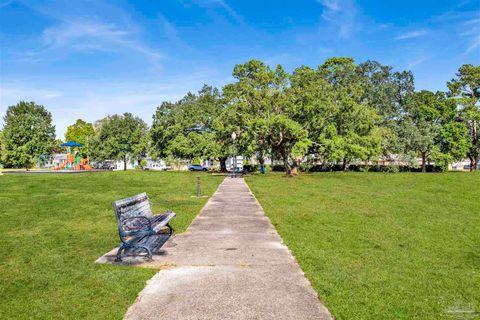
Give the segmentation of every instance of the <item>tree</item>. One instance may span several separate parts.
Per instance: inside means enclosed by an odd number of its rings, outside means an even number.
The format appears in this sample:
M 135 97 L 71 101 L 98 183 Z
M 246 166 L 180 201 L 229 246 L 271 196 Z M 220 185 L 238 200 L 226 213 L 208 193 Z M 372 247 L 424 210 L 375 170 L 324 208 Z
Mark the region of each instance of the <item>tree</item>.
M 215 134 L 215 142 L 217 147 L 217 151 L 219 158 L 220 165 L 220 169 L 223 173 L 227 171 L 226 165 L 226 161 L 231 154 L 233 157 L 233 149 L 232 132 L 239 132 L 239 127 L 240 127 L 236 121 L 238 119 L 236 114 L 234 108 L 229 107 L 225 108 L 215 120 L 213 124 L 213 131 Z
M 364 89 L 363 97 L 361 98 L 362 104 L 369 106 L 380 116 L 378 125 L 381 133 L 381 155 L 387 159 L 393 160 L 392 156 L 401 156 L 406 147 L 402 145 L 400 122 L 405 109 L 406 98 L 414 93 L 414 85 L 413 74 L 409 71 L 393 72 L 391 66 L 384 66 L 377 62 L 368 60 L 358 66 L 361 77 L 362 85 Z
M 283 161 L 286 174 L 290 175 L 294 175 L 298 174 L 299 161 L 308 149 L 311 143 L 307 135 L 307 131 L 297 122 L 284 115 L 275 115 L 267 119 L 260 119 L 254 123 L 254 129 L 265 139 L 266 143 L 271 149 L 272 155 L 278 155 Z
M 460 67 L 456 75 L 456 78 L 447 83 L 449 90 L 449 96 L 453 97 L 457 103 L 460 109 L 459 114 L 463 122 L 467 126 L 470 139 L 470 145 L 467 152 L 467 155 L 471 163 L 470 170 L 476 170 L 480 156 L 480 72 L 480 66 L 476 66 L 469 64 L 465 64 Z
M 284 161 L 286 174 L 297 174 L 298 160 L 308 148 L 310 141 L 307 135 L 307 131 L 293 118 L 296 108 L 289 89 L 289 76 L 279 64 L 274 70 L 259 60 L 251 60 L 244 64 L 236 65 L 232 74 L 238 81 L 225 86 L 223 91 L 227 102 L 227 112 L 230 116 L 231 127 L 236 127 L 235 131 L 239 137 L 237 145 L 239 152 L 249 155 L 255 155 L 263 167 L 264 159 L 267 154 L 278 156 Z
M 82 144 L 86 147 L 80 147 L 80 151 L 84 157 L 88 157 L 88 147 L 89 139 L 93 138 L 95 134 L 94 129 L 92 124 L 85 121 L 81 119 L 77 119 L 75 124 L 71 125 L 67 127 L 67 131 L 65 134 L 65 141 L 74 141 Z
M 330 84 L 333 95 L 332 105 L 329 109 L 329 120 L 315 142 L 321 147 L 321 152 L 332 160 L 342 160 L 343 171 L 346 170 L 350 161 L 357 159 L 365 160 L 377 157 L 380 152 L 380 143 L 381 137 L 378 128 L 379 117 L 374 109 L 363 102 L 363 98 L 365 90 L 359 71 L 352 58 L 332 58 L 327 60 L 318 69 L 319 75 Z
M 277 68 L 278 73 L 259 60 L 251 60 L 243 64 L 239 64 L 235 66 L 232 74 L 237 82 L 224 86 L 223 91 L 227 106 L 224 117 L 228 119 L 229 128 L 226 133 L 227 137 L 234 131 L 237 133 L 236 152 L 251 156 L 256 156 L 262 167 L 264 164 L 264 159 L 266 155 L 272 152 L 271 147 L 268 142 L 268 130 L 260 131 L 259 128 L 263 128 L 262 124 L 266 123 L 268 118 L 279 111 L 274 108 L 278 95 L 283 94 L 283 81 L 285 76 L 281 67 Z
M 3 133 L 0 129 L 0 166 L 1 164 L 2 159 L 2 155 L 3 139 Z
M 452 160 L 460 158 L 462 153 L 464 153 L 468 145 L 466 138 L 466 129 L 461 123 L 455 122 L 456 107 L 452 100 L 447 99 L 444 93 L 440 92 L 435 93 L 425 90 L 412 94 L 407 100 L 405 112 L 402 122 L 402 130 L 401 135 L 404 140 L 406 149 L 405 152 L 414 152 L 419 154 L 421 158 L 421 162 L 422 172 L 426 172 L 426 163 L 431 160 L 434 160 L 438 166 L 445 170 Z
M 155 115 L 153 117 L 153 123 L 151 131 L 152 153 L 155 157 L 171 157 L 187 159 L 201 158 L 203 159 L 218 158 L 224 171 L 227 156 L 223 141 L 214 128 L 216 120 L 223 110 L 223 103 L 221 95 L 218 89 L 209 86 L 205 86 L 196 94 L 188 93 L 185 97 L 175 103 L 165 102 L 157 108 Z
M 332 158 L 332 154 L 326 150 L 325 145 L 320 141 L 322 136 L 328 128 L 335 116 L 337 111 L 334 101 L 333 87 L 318 71 L 305 66 L 295 69 L 291 77 L 290 96 L 292 100 L 290 109 L 294 119 L 307 131 L 308 137 L 312 142 L 308 152 L 316 155 L 324 162 Z
M 55 137 L 55 126 L 51 124 L 52 120 L 52 116 L 44 107 L 33 102 L 28 102 L 20 101 L 17 105 L 8 107 L 4 120 L 2 152 L 2 161 L 5 166 L 16 168 L 25 167 L 28 169 L 33 165 L 41 154 L 47 153 L 49 147 L 53 146 Z
M 98 121 L 95 125 L 97 131 L 92 142 L 92 150 L 95 160 L 104 160 L 111 159 L 124 161 L 124 170 L 127 170 L 127 162 L 128 158 L 133 159 L 138 159 L 146 154 L 148 143 L 148 128 L 144 121 L 136 117 L 129 113 L 125 113 L 122 115 L 112 115 Z

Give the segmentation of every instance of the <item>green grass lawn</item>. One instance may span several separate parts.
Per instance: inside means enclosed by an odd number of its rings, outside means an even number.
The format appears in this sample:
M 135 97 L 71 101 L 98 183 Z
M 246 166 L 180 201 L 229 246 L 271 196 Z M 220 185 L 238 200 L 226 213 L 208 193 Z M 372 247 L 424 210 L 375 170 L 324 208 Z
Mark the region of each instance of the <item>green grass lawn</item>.
M 154 203 L 154 212 L 159 213 L 168 208 L 174 209 L 178 216 L 172 221 L 176 232 L 183 232 L 208 199 L 190 197 L 196 193 L 196 177 L 199 173 L 153 172 L 114 172 L 110 173 L 92 173 L 68 175 L 0 175 L 0 276 L 0 319 L 121 319 L 129 305 L 133 303 L 138 293 L 157 270 L 94 264 L 96 259 L 119 243 L 116 223 L 110 202 L 145 191 Z M 223 178 L 201 173 L 203 193 L 211 195 Z
M 248 177 L 247 182 L 284 240 L 295 256 L 320 297 L 337 319 L 480 319 L 480 174 L 459 173 L 437 174 L 421 174 L 409 173 L 393 174 L 371 173 L 320 173 L 288 178 L 276 174 Z

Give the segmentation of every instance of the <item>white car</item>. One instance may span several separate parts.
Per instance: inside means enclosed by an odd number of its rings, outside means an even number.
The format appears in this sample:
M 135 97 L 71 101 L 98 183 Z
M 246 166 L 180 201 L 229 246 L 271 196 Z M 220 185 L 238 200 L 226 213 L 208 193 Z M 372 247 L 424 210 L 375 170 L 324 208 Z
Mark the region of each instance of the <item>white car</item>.
M 152 171 L 162 171 L 169 170 L 172 168 L 170 167 L 162 164 L 154 163 L 152 164 L 150 164 L 144 167 L 143 166 L 143 170 L 147 171 L 151 170 Z

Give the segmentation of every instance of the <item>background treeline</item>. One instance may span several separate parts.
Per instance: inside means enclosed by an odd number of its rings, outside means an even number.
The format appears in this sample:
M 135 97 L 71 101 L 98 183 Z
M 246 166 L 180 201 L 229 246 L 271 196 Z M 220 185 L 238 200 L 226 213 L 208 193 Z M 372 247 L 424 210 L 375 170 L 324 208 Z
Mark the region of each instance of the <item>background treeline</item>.
M 227 157 L 232 154 L 232 132 L 236 132 L 235 153 L 256 158 L 262 166 L 267 156 L 282 161 L 287 173 L 295 174 L 301 165 L 307 168 L 310 162 L 345 170 L 352 164 L 375 163 L 380 159 L 417 165 L 420 157 L 422 170 L 426 170 L 426 164 L 433 161 L 438 168 L 445 170 L 450 162 L 468 158 L 474 171 L 480 155 L 479 123 L 480 119 L 480 66 L 462 65 L 452 80 L 447 83 L 448 92 L 415 91 L 413 74 L 409 71 L 399 72 L 372 60 L 357 65 L 352 58 L 331 58 L 315 69 L 303 66 L 288 74 L 279 64 L 274 70 L 259 60 L 253 60 L 234 66 L 233 75 L 236 81 L 226 85 L 221 90 L 206 85 L 197 93 L 187 93 L 180 101 L 164 102 L 157 108 L 150 129 L 141 119 L 130 114 L 108 116 L 92 124 L 79 120 L 67 129 L 66 140 L 73 140 L 89 145 L 81 151 L 95 160 L 135 158 L 139 159 L 147 154 L 165 159 L 216 159 L 225 171 Z M 21 102 L 7 110 L 2 136 L 2 162 L 5 166 L 16 167 L 32 165 L 39 154 L 52 152 L 56 145 L 50 113 L 33 103 Z

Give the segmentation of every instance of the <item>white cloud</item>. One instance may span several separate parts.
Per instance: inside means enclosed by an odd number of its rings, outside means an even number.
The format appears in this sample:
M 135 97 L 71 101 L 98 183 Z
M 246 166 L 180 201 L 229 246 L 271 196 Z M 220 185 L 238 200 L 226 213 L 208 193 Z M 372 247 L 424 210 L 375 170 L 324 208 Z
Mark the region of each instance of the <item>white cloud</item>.
M 469 45 L 466 51 L 465 50 L 465 54 L 468 54 L 477 49 L 480 48 L 480 36 L 478 33 L 477 35 L 471 38 L 469 42 Z
M 158 16 L 162 25 L 162 27 L 163 31 L 166 36 L 167 37 L 173 40 L 179 40 L 178 30 L 176 28 L 164 15 L 160 14 Z
M 480 24 L 480 18 L 476 18 L 469 20 L 464 23 L 464 25 L 477 25 L 477 28 Z
M 427 34 L 427 30 L 423 29 L 419 29 L 421 30 L 415 30 L 406 32 L 398 35 L 395 39 L 398 40 L 402 40 L 415 38 L 423 36 Z
M 480 18 L 475 18 L 465 22 L 462 27 L 467 30 L 460 34 L 464 37 L 468 38 L 468 46 L 464 53 L 465 55 L 470 53 L 480 48 Z
M 211 0 L 219 6 L 223 8 L 235 21 L 239 23 L 243 23 L 243 17 L 237 13 L 234 9 L 223 0 Z
M 47 28 L 43 31 L 41 38 L 47 50 L 62 49 L 67 49 L 89 51 L 118 51 L 128 49 L 146 56 L 155 61 L 159 60 L 162 56 L 159 52 L 139 42 L 134 39 L 135 30 L 130 29 L 113 24 L 104 22 L 97 18 L 83 17 L 67 21 L 62 22 L 55 26 Z
M 412 69 L 418 65 L 419 65 L 429 59 L 427 58 L 429 57 L 420 57 L 416 58 L 407 62 L 407 69 Z
M 348 38 L 351 34 L 356 29 L 357 25 L 357 9 L 354 0 L 319 0 L 319 2 L 324 8 L 321 17 L 330 24 L 336 29 L 338 30 L 338 36 L 341 38 Z
M 339 1 L 340 0 L 319 0 L 320 3 L 324 6 L 330 10 L 335 11 L 336 11 L 340 10 Z
M 244 24 L 244 17 L 239 14 L 224 0 L 191 0 L 189 1 L 179 0 L 181 4 L 185 7 L 189 7 L 191 3 L 193 3 L 199 6 L 208 10 L 214 8 L 220 8 L 224 10 L 227 14 L 229 16 L 236 22 L 240 24 Z

